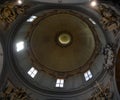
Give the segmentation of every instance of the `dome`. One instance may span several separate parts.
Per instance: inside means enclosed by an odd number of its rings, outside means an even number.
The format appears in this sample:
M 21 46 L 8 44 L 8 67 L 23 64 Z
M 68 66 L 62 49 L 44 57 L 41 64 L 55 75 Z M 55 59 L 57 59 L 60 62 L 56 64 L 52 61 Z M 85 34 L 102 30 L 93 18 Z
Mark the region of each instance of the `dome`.
M 38 100 L 86 100 L 94 98 L 96 99 L 95 95 L 100 94 L 97 99 L 102 98 L 103 95 L 102 90 L 107 94 L 113 95 L 113 91 L 117 92 L 112 85 L 108 85 L 110 82 L 116 84 L 110 80 L 116 78 L 111 75 L 114 75 L 111 65 L 114 66 L 114 60 L 115 55 L 114 42 L 119 38 L 115 38 L 118 36 L 115 30 L 115 27 L 112 27 L 111 24 L 105 24 L 103 16 L 109 16 L 112 14 L 106 14 L 109 7 L 107 4 L 101 4 L 97 7 L 90 6 L 91 1 L 86 0 L 79 1 L 77 5 L 76 1 L 69 0 L 43 1 L 44 0 L 26 1 L 24 3 L 20 0 L 21 4 L 15 5 L 15 9 L 9 11 L 17 11 L 14 13 L 22 12 L 23 10 L 24 13 L 13 17 L 16 17 L 15 22 L 13 18 L 3 17 L 4 13 L 2 15 L 3 19 L 6 18 L 10 25 L 5 32 L 3 36 L 4 41 L 2 44 L 4 48 L 3 49 L 5 53 L 2 66 L 6 68 L 2 71 L 8 73 L 5 75 L 0 72 L 5 77 L 5 84 L 2 86 L 6 86 L 14 88 L 14 90 L 12 94 L 18 90 L 23 90 L 30 94 L 33 99 Z M 118 62 L 116 66 L 119 67 L 119 59 Z M 114 99 L 116 100 L 116 94 L 114 94 Z M 116 76 L 119 80 L 119 76 L 117 73 Z M 103 12 L 103 8 L 108 9 Z M 29 6 L 23 5 L 28 3 Z M 111 6 L 109 10 L 113 9 Z M 26 9 L 22 9 L 23 6 Z M 115 20 L 116 16 L 115 18 L 110 20 Z M 104 28 L 108 28 L 105 31 Z M 42 1 L 38 3 L 37 1 Z M 2 24 L 7 25 L 6 23 Z M 102 11 L 104 14 L 102 15 Z M 115 26 L 115 22 L 113 26 Z M 109 98 L 113 98 L 112 96 Z M 85 2 L 88 1 L 88 3 Z M 101 7 L 101 9 L 98 8 Z M 118 84 L 119 87 L 119 81 Z
M 82 15 L 75 15 L 78 14 L 74 12 L 72 13 L 68 11 L 57 10 L 56 12 L 54 11 L 49 11 L 49 14 L 46 14 L 46 16 L 42 17 L 41 16 L 36 19 L 33 23 L 27 35 L 29 52 L 29 56 L 30 56 L 33 62 L 37 64 L 36 66 L 42 67 L 52 70 L 60 72 L 66 72 L 75 70 L 86 66 L 84 66 L 91 58 L 95 49 L 95 42 L 93 30 L 87 25 L 87 21 L 86 23 L 81 16 Z
M 86 13 L 83 13 L 81 9 L 79 11 L 75 8 L 68 9 L 69 7 L 67 8 L 63 6 L 62 6 L 61 10 L 58 6 L 53 7 L 49 7 L 52 9 L 45 9 L 40 11 L 40 6 L 39 6 L 35 8 L 34 9 L 33 13 L 18 20 L 19 24 L 17 22 L 15 23 L 18 28 L 11 36 L 11 37 L 15 38 L 9 43 L 13 42 L 13 48 L 11 48 L 11 53 L 13 57 L 14 64 L 14 68 L 16 72 L 19 72 L 19 76 L 23 78 L 32 88 L 36 88 L 39 92 L 41 92 L 54 95 L 53 94 L 55 93 L 60 94 L 64 92 L 65 90 L 68 95 L 69 93 L 73 94 L 79 91 L 86 89 L 86 86 L 83 85 L 85 80 L 89 80 L 83 77 L 84 73 L 89 73 L 91 78 L 89 79 L 91 79 L 88 83 L 88 85 L 92 84 L 94 78 L 91 77 L 95 76 L 99 76 L 102 72 L 102 68 L 103 60 L 99 60 L 104 58 L 98 54 L 101 48 L 101 44 L 104 45 L 105 43 L 105 39 L 103 35 L 100 30 L 97 29 L 99 26 L 94 27 L 94 25 L 89 19 L 90 16 Z M 72 86 L 72 84 L 66 85 L 65 86 L 65 87 L 60 90 L 56 88 L 58 85 L 55 86 L 56 82 L 61 82 L 67 84 L 72 79 L 80 82 L 79 83 L 78 85 Z M 97 66 L 97 64 L 100 62 L 99 61 L 102 63 Z M 54 84 L 49 85 L 52 81 Z M 94 69 L 96 69 L 96 72 L 94 72 Z M 72 83 L 75 81 L 71 81 Z M 63 87 L 63 85 L 60 86 Z
M 95 59 L 100 47 L 100 43 L 95 29 L 91 27 L 92 25 L 89 20 L 86 20 L 85 15 L 74 10 L 68 11 L 70 10 L 57 9 L 53 9 L 55 10 L 49 10 L 41 11 L 40 13 L 36 13 L 37 17 L 32 23 L 28 25 L 30 27 L 26 29 L 26 32 L 22 34 L 19 30 L 15 37 L 16 43 L 19 39 L 24 40 L 24 36 L 26 39 L 25 43 L 26 47 L 26 51 L 21 51 L 25 53 L 25 61 L 35 67 L 36 69 L 41 70 L 48 73 L 48 74 L 56 77 L 56 75 L 62 77 L 72 75 L 74 75 L 78 73 L 82 73 L 88 70 L 90 66 L 90 64 L 92 64 L 93 59 Z M 24 63 L 20 63 L 21 66 L 24 66 Z M 20 56 L 18 54 L 18 56 L 20 60 Z M 23 30 L 22 27 L 21 30 Z M 24 24 L 23 27 L 24 29 Z M 22 36 L 21 38 L 20 35 Z M 61 75 L 62 72 L 62 76 Z

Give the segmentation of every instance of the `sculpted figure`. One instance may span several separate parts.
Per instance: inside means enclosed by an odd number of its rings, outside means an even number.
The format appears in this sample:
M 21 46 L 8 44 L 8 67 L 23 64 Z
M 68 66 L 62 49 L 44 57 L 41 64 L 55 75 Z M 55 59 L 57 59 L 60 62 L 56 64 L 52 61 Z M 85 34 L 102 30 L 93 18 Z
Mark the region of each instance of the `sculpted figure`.
M 98 9 L 98 14 L 99 12 L 102 17 L 100 21 L 103 25 L 103 27 L 104 29 L 109 31 L 113 33 L 115 34 L 113 35 L 115 35 L 120 32 L 120 19 L 119 21 L 120 17 L 113 9 L 102 4 L 100 5 L 99 5 L 97 9 Z
M 2 18 L 1 19 L 6 22 L 9 23 L 13 22 L 15 20 L 16 16 L 16 15 L 13 8 L 14 8 L 14 3 L 6 3 L 6 4 L 1 10 L 1 16 Z
M 0 19 L 4 22 L 9 24 L 13 22 L 16 18 L 18 15 L 22 14 L 25 10 L 24 6 L 25 7 L 26 6 L 21 5 L 17 5 L 13 2 L 7 2 L 1 7 L 0 11 L 1 15 L 0 14 Z

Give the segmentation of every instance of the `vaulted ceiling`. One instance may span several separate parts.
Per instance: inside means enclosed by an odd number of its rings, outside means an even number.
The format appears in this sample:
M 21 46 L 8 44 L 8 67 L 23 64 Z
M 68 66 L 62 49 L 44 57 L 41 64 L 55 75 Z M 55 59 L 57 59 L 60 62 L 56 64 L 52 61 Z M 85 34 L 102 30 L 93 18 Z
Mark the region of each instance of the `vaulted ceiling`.
M 94 10 L 87 5 L 82 4 L 86 2 L 88 0 L 74 0 L 74 3 L 78 2 L 82 5 L 77 6 L 69 5 L 57 5 L 43 4 L 39 3 L 35 5 L 28 9 L 26 13 L 19 16 L 11 25 L 8 30 L 4 32 L 3 37 L 5 48 L 5 64 L 7 75 L 7 79 L 11 80 L 16 86 L 21 86 L 25 88 L 29 87 L 28 91 L 34 93 L 33 97 L 37 98 L 41 97 L 45 98 L 45 100 L 54 97 L 58 99 L 65 98 L 69 100 L 79 100 L 81 97 L 85 99 L 89 98 L 95 89 L 97 82 L 101 82 L 105 85 L 110 81 L 112 84 L 111 77 L 114 79 L 104 67 L 106 57 L 103 53 L 104 48 L 110 43 L 115 42 L 115 35 L 111 32 L 105 31 L 100 22 L 100 15 Z M 58 3 L 73 3 L 73 0 L 55 0 L 51 1 L 47 0 L 35 0 L 41 2 Z M 31 21 L 31 17 L 35 16 L 35 20 Z M 22 47 L 22 49 L 18 50 L 17 51 L 18 47 Z M 22 43 L 22 45 L 17 46 L 18 43 Z M 5 2 L 4 0 L 0 0 L 1 3 Z M 113 86 L 111 84 L 113 91 L 115 91 Z M 34 0 L 28 0 L 29 2 Z

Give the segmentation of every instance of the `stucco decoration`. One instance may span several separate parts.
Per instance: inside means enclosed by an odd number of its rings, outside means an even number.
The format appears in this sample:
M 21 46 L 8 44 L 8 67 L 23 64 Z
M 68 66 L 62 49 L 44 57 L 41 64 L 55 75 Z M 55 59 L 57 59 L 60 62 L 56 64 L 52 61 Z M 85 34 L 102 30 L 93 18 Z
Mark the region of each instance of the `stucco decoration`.
M 105 86 L 97 82 L 96 83 L 96 87 L 95 85 L 96 90 L 95 91 L 92 95 L 92 97 L 88 100 L 113 100 L 113 93 L 110 88 L 110 83 L 109 83 L 106 85 Z
M 99 4 L 96 8 L 96 10 L 102 17 L 100 21 L 101 21 L 101 25 L 102 24 L 104 29 L 109 31 L 113 33 L 115 36 L 119 33 L 120 33 L 120 16 L 113 8 L 108 5 L 103 4 Z
M 26 90 L 23 88 L 13 86 L 15 85 L 13 84 L 8 80 L 4 86 L 3 86 L 1 91 L 0 92 L 0 100 L 34 100 L 32 99 L 31 98 L 29 95 L 30 94 L 27 94 Z
M 29 7 L 25 5 L 19 5 L 15 2 L 5 2 L 4 4 L 0 6 L 0 22 L 2 26 L 3 24 L 4 28 L 7 24 L 7 26 L 15 21 L 18 16 L 26 12 L 24 11 Z

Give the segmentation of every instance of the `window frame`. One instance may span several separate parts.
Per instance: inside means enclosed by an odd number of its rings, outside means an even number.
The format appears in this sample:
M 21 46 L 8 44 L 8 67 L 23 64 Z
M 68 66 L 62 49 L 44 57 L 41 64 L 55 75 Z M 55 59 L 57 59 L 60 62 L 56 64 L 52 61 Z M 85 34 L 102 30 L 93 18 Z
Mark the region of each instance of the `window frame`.
M 88 81 L 91 79 L 92 79 L 93 76 L 90 70 L 89 70 L 85 72 L 84 75 L 85 80 Z
M 32 76 L 30 77 L 34 78 L 38 72 L 38 70 L 33 67 L 32 66 L 28 72 L 27 72 L 29 76 Z
M 58 78 L 56 81 L 56 87 L 59 88 L 63 88 L 64 86 L 64 79 Z

